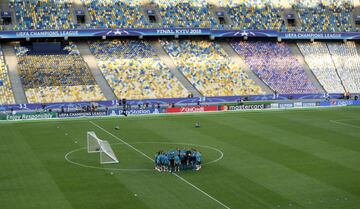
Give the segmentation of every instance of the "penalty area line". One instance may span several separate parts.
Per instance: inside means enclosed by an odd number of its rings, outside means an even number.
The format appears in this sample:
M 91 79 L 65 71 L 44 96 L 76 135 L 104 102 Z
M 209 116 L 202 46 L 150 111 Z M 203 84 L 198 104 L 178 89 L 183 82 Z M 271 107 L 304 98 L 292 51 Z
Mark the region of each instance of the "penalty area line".
M 137 152 L 153 162 L 153 159 L 147 155 L 143 152 L 133 146 L 115 135 L 105 129 L 99 125 L 94 122 L 90 121 L 89 121 L 90 123 L 103 131 L 116 139 L 124 144 L 128 146 Z M 207 193 L 191 183 L 179 175 L 175 173 L 172 173 L 173 175 L 182 181 L 195 189 L 203 194 L 209 198 L 222 206 L 227 209 L 231 209 L 228 206 L 216 199 Z
M 340 120 L 330 120 L 331 123 L 339 124 L 339 125 L 355 128 L 360 128 L 360 126 L 352 125 L 354 124 L 350 124 L 343 122 L 338 121 Z

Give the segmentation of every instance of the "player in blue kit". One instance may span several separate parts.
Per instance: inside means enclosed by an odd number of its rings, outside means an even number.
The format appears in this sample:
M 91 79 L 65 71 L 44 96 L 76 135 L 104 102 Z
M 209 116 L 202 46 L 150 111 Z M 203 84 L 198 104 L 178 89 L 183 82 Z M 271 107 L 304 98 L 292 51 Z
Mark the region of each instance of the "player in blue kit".
M 175 172 L 176 172 L 180 171 L 180 167 L 181 163 L 180 155 L 176 155 L 174 159 L 175 161 Z
M 168 156 L 169 155 L 165 154 L 163 156 L 163 171 L 170 171 L 169 166 L 170 165 Z
M 166 152 L 160 151 L 155 155 L 154 161 L 155 165 L 155 169 L 161 172 L 176 172 L 188 170 L 200 170 L 201 166 L 202 157 L 200 152 L 199 152 L 195 149 L 190 149 L 180 148 L 176 150 L 171 150 Z
M 161 171 L 161 167 L 160 156 L 161 152 L 160 151 L 156 154 L 158 155 L 155 155 L 155 169 L 159 171 Z
M 196 164 L 196 169 L 197 171 L 201 169 L 201 153 L 199 152 L 195 152 Z

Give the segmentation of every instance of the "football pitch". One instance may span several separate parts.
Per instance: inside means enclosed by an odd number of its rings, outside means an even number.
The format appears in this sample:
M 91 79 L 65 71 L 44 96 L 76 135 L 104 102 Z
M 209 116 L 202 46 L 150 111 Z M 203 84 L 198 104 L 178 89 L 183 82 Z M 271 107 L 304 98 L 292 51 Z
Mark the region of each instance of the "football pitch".
M 270 208 L 303 209 L 360 209 L 360 108 L 350 107 L 321 109 L 235 112 L 200 114 L 166 115 L 119 118 L 89 118 L 65 120 L 29 121 L 0 123 L 0 209 L 229 209 L 266 209 Z M 153 160 L 155 153 L 160 150 L 169 150 L 177 148 L 194 148 L 202 152 L 203 166 L 199 172 L 187 171 L 174 174 L 155 171 Z M 100 165 L 98 153 L 88 154 L 86 148 L 86 131 L 94 131 L 99 138 L 110 143 L 120 162 L 119 164 Z M 200 122 L 201 128 L 193 128 L 196 121 Z

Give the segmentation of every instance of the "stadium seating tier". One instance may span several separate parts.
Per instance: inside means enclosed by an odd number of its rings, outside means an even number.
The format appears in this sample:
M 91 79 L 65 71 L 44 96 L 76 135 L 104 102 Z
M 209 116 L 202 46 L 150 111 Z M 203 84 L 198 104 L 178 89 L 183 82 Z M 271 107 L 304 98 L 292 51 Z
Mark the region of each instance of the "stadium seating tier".
M 112 41 L 105 41 L 91 42 L 90 47 L 92 52 L 96 57 L 99 66 L 104 76 L 118 98 L 135 99 L 171 98 L 187 97 L 189 93 L 175 77 L 166 66 L 159 58 L 150 44 L 144 41 L 124 41 L 114 40 Z
M 29 103 L 43 103 L 66 102 L 93 101 L 105 100 L 105 98 L 95 81 L 87 65 L 80 55 L 75 44 L 71 44 L 64 49 L 69 50 L 69 54 L 43 55 L 28 55 L 29 48 L 18 46 L 15 47 L 18 60 L 19 72 L 22 83 Z
M 170 41 L 162 40 L 161 43 L 164 48 L 173 59 L 178 67 L 178 68 L 193 85 L 205 96 L 221 96 L 244 95 L 255 95 L 264 93 L 260 87 L 255 84 L 253 80 L 249 79 L 247 74 L 232 62 L 227 56 L 223 49 L 216 42 L 183 40 L 179 41 Z
M 285 43 L 267 42 L 257 41 L 259 42 L 238 42 L 234 41 L 230 43 L 237 53 L 243 57 L 249 66 L 258 76 L 262 80 L 275 91 L 288 94 L 319 93 L 309 79 L 304 69 L 296 58 L 292 54 L 290 48 Z

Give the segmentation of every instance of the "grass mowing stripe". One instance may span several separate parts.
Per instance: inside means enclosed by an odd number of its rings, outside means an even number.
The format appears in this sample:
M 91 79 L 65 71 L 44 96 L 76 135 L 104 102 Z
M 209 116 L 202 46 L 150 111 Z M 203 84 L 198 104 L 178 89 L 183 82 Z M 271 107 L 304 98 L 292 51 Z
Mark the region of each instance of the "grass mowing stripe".
M 339 183 L 342 181 L 339 175 L 330 176 L 326 175 L 322 175 L 323 180 L 316 175 L 311 175 L 311 170 L 302 170 L 307 167 L 302 168 L 293 163 L 289 165 L 289 162 L 298 162 L 298 158 L 302 159 L 302 158 L 298 151 L 294 153 L 286 147 L 267 140 L 278 137 L 271 132 L 271 127 L 262 127 L 262 125 L 256 122 L 261 118 L 257 117 L 252 124 L 247 117 L 242 123 L 237 119 L 235 124 L 228 120 L 227 123 L 223 123 L 222 120 L 218 120 L 212 119 L 218 130 L 224 130 L 221 132 L 207 130 L 207 134 L 214 137 L 223 138 L 232 138 L 238 136 L 238 133 L 241 133 L 241 139 L 231 141 L 227 140 L 232 146 L 237 147 L 237 151 L 226 150 L 230 153 L 240 152 L 244 149 L 254 155 L 248 160 L 243 159 L 239 161 L 247 162 L 252 165 L 258 165 L 260 164 L 271 165 L 272 171 L 265 172 L 271 174 L 284 172 L 288 174 L 283 176 L 279 175 L 275 175 L 270 184 L 279 181 L 287 180 L 294 181 L 288 178 L 292 176 L 297 176 L 298 181 L 304 182 L 299 187 L 287 193 L 283 193 L 287 189 L 274 190 L 289 198 L 288 194 L 290 194 L 305 186 L 306 190 L 312 191 L 314 187 L 319 188 L 323 191 L 328 191 L 329 195 L 331 193 L 334 199 L 339 198 L 343 194 L 348 197 L 352 197 L 350 201 L 359 203 L 358 197 L 335 186 L 329 184 L 329 180 L 322 182 L 325 179 L 329 178 L 333 180 L 337 179 Z M 317 196 L 320 198 L 319 194 L 313 194 L 310 192 L 304 192 L 303 195 L 310 199 Z M 261 161 L 253 161 L 253 158 L 257 158 L 256 156 L 273 161 L 273 163 L 266 161 L 266 163 L 261 163 Z M 349 188 L 352 186 L 351 181 L 356 179 L 354 176 L 348 175 L 348 184 L 344 184 Z M 334 170 L 329 170 L 330 173 L 341 174 L 338 172 L 342 171 L 341 167 Z M 299 199 L 298 194 L 294 197 L 298 203 L 306 202 L 306 199 Z M 314 167 L 318 172 L 320 168 L 327 170 L 324 166 L 319 167 Z M 255 172 L 255 168 L 253 175 L 248 177 L 251 178 L 260 174 Z M 255 128 L 260 131 L 255 132 L 253 131 L 252 127 L 257 127 Z M 230 131 L 229 128 L 230 127 L 239 131 Z M 264 182 L 260 181 L 259 184 L 269 185 Z M 282 169 L 276 165 L 279 165 L 288 169 Z M 244 174 L 248 174 L 249 170 L 244 170 Z M 274 152 L 269 152 L 269 148 L 274 149 Z M 239 160 L 234 160 L 232 161 L 238 164 Z M 277 167 L 280 169 L 277 173 Z M 227 163 L 225 160 L 222 164 Z M 260 170 L 256 172 L 264 172 Z M 240 165 L 232 165 L 235 166 L 242 166 Z M 327 165 L 328 161 L 324 164 Z M 255 178 L 254 181 L 258 181 Z M 332 203 L 327 206 L 331 206 Z M 314 166 L 309 166 L 311 168 Z
M 313 177 L 339 188 L 350 193 L 355 192 L 350 184 L 341 184 L 337 178 L 330 178 L 331 176 L 324 175 L 323 177 L 317 173 L 324 170 L 332 171 L 336 173 L 340 171 L 348 171 L 350 177 L 360 175 L 360 170 L 358 166 L 360 163 L 360 153 L 330 145 L 316 139 L 302 136 L 302 133 L 292 133 L 292 130 L 298 130 L 298 125 L 294 123 L 294 127 L 289 125 L 288 121 L 281 121 L 282 125 L 278 125 L 270 124 L 262 119 L 258 119 L 257 121 L 252 121 L 245 119 L 246 121 L 243 127 L 229 125 L 244 132 L 246 132 L 246 128 L 249 127 L 255 126 L 261 130 L 261 133 L 255 132 L 247 133 L 252 138 L 259 142 L 262 146 L 270 146 L 278 149 L 281 153 L 286 154 L 287 158 L 283 159 L 278 157 L 275 158 L 275 155 L 258 152 L 258 148 L 245 144 L 242 146 L 252 151 L 256 151 L 260 155 L 271 159 L 286 166 L 291 167 L 297 171 Z M 305 162 L 317 162 L 318 166 L 310 165 L 306 166 L 314 168 L 305 170 L 300 167 L 297 167 L 295 163 L 298 162 L 297 157 L 304 156 L 300 158 L 307 161 Z M 345 179 L 357 184 L 360 184 L 360 180 L 356 178 Z M 286 124 L 286 129 L 281 129 L 281 127 L 285 127 Z M 319 165 L 323 168 L 320 170 Z
M 153 159 L 147 155 L 143 152 L 139 150 L 125 141 L 116 136 L 99 125 L 91 121 L 89 121 L 90 123 L 107 133 L 121 142 L 128 146 L 148 159 L 153 162 Z M 216 199 L 204 191 L 194 185 L 177 174 L 175 173 L 172 174 L 182 181 L 193 187 L 195 189 L 208 197 L 225 208 L 230 209 L 228 206 Z
M 12 139 L 10 140 L 2 140 L 1 145 L 2 148 L 7 155 L 3 155 L 9 158 L 7 159 L 0 159 L 2 163 L 1 164 L 2 173 L 6 173 L 7 178 L 0 181 L 0 201 L 2 209 L 12 209 L 21 208 L 19 209 L 28 208 L 63 208 L 61 209 L 74 208 L 68 200 L 54 178 L 49 171 L 46 164 L 39 156 L 38 149 L 33 147 L 28 140 L 28 129 L 23 127 L 8 127 L 6 132 L 1 132 L 1 139 Z
M 315 133 L 316 128 L 312 127 L 311 123 L 305 124 L 300 124 L 299 122 L 293 121 L 290 123 L 293 125 L 288 125 L 290 121 L 283 121 L 279 120 L 279 122 L 270 124 L 268 121 L 258 120 L 256 124 L 259 128 L 263 129 L 262 136 L 269 136 L 270 133 L 272 137 L 267 138 L 272 141 L 292 148 L 299 151 L 304 152 L 322 159 L 332 162 L 359 172 L 360 170 L 360 153 L 346 148 L 334 145 L 326 141 L 316 139 L 322 137 Z M 307 127 L 303 130 L 299 130 L 298 127 L 301 126 Z M 247 122 L 251 124 L 253 122 L 249 121 Z M 270 126 L 272 128 L 267 128 Z
M 226 147 L 226 145 L 222 143 L 223 137 L 222 139 L 201 133 L 209 131 L 207 128 L 209 125 L 203 119 L 199 118 L 192 118 L 186 117 L 186 122 L 179 123 L 174 117 L 170 120 L 159 120 L 153 121 L 149 124 L 144 125 L 143 123 L 132 123 L 128 125 L 131 127 L 136 127 L 140 130 L 146 129 L 146 136 L 154 134 L 158 137 L 162 139 L 172 139 L 178 141 L 182 141 L 187 140 L 192 141 L 195 139 L 199 140 L 201 139 L 205 139 L 206 143 L 214 146 L 216 143 L 216 147 Z M 287 202 L 288 204 L 291 200 L 285 200 L 285 198 L 275 193 L 248 179 L 243 178 L 242 180 L 245 181 L 249 188 L 255 188 L 255 187 L 264 191 L 266 196 L 271 196 L 271 201 L 269 202 L 265 201 L 268 199 L 259 197 L 264 195 L 262 194 L 255 194 L 245 189 L 239 188 L 233 188 L 236 192 L 238 196 L 235 201 L 241 204 L 241 201 L 246 202 L 250 200 L 253 202 L 252 204 L 254 208 L 272 208 L 277 206 L 271 205 L 277 200 L 282 203 Z M 234 167 L 231 169 L 223 168 L 221 166 L 222 161 L 216 165 L 216 169 L 217 168 L 221 167 L 221 169 L 218 169 L 217 172 L 211 174 L 214 182 L 221 174 L 217 175 L 217 173 L 221 173 L 224 175 L 229 175 L 233 173 L 235 179 L 232 183 L 236 182 L 240 178 L 238 173 L 233 171 Z M 202 125 L 202 129 L 197 129 L 189 128 L 189 124 L 193 125 L 192 121 L 195 119 L 200 120 Z M 232 188 L 235 184 L 224 184 L 224 182 L 219 183 L 216 187 L 220 189 L 216 191 L 220 191 L 221 189 L 228 190 Z M 201 182 L 202 175 L 207 175 L 203 173 L 200 175 L 191 176 L 195 182 Z M 156 133 L 156 127 L 163 127 L 162 131 Z M 182 134 L 178 134 L 174 135 L 175 132 L 181 132 Z M 210 189 L 215 185 L 209 185 Z M 203 188 L 207 186 L 205 183 L 202 187 Z M 298 204 L 294 203 L 294 204 L 301 208 Z M 254 202 L 258 203 L 254 206 Z M 139 134 L 145 134 L 140 132 Z M 185 130 L 187 131 L 180 131 Z

